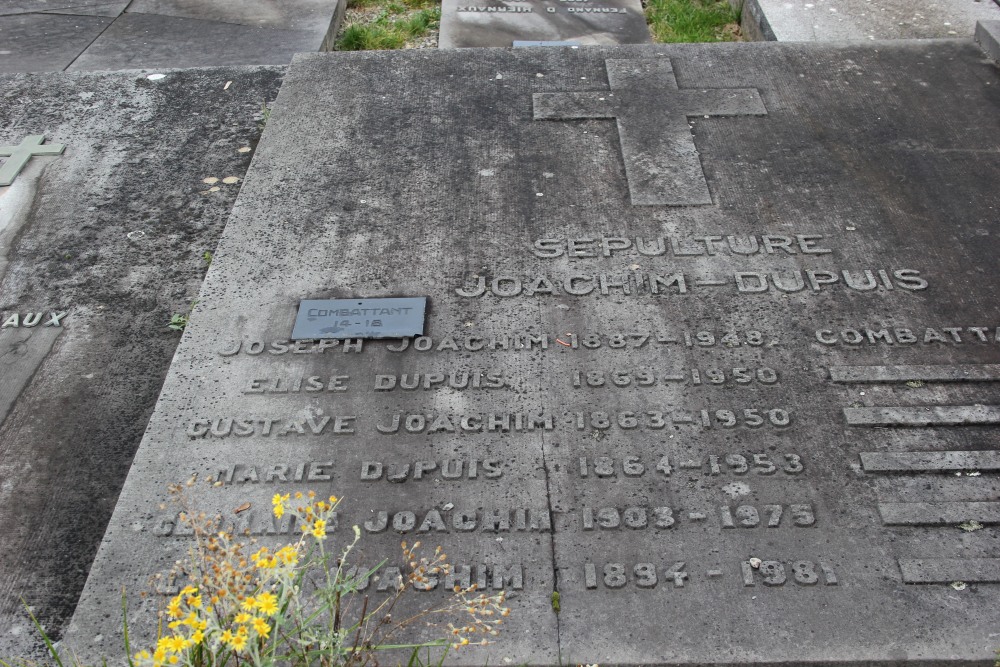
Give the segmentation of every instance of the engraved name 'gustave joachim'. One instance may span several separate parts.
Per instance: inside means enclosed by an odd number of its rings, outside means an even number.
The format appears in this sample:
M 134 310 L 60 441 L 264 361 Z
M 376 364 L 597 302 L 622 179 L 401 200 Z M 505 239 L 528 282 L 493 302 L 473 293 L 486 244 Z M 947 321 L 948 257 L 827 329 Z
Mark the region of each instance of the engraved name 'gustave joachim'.
M 503 413 L 494 413 L 463 415 L 429 414 L 413 414 L 397 413 L 388 417 L 385 422 L 376 424 L 376 429 L 382 434 L 409 433 L 423 433 L 490 432 L 528 431 L 543 430 L 554 430 L 554 418 L 551 414 Z
M 362 461 L 359 479 L 366 481 L 378 481 L 383 479 L 396 483 L 404 482 L 410 479 L 419 480 L 427 478 L 451 480 L 464 479 L 476 479 L 481 476 L 487 479 L 495 479 L 502 476 L 502 463 L 495 459 L 478 460 L 474 458 L 468 461 L 458 458 L 440 461 L 420 460 L 414 462 L 398 463 L 375 461 Z
M 327 431 L 336 434 L 355 434 L 356 416 L 322 416 L 302 418 L 281 417 L 277 418 L 248 416 L 250 417 L 219 417 L 194 419 L 187 423 L 186 435 L 192 438 L 200 438 L 209 437 L 222 438 L 231 436 L 246 437 L 257 435 L 263 436 L 320 435 Z
M 469 532 L 473 531 L 494 532 L 528 531 L 545 532 L 551 531 L 551 519 L 548 509 L 527 508 L 495 509 L 461 509 L 444 510 L 432 509 L 425 511 L 404 511 L 394 512 L 383 510 L 375 510 L 372 518 L 364 522 L 363 527 L 367 533 L 380 533 L 389 529 L 402 534 L 413 532 L 420 533 Z
M 697 276 L 680 273 L 662 274 L 638 271 L 624 273 L 587 275 L 579 274 L 553 278 L 546 275 L 525 276 L 499 275 L 492 278 L 476 274 L 461 287 L 454 289 L 457 295 L 468 298 L 480 297 L 489 294 L 499 297 L 534 296 L 585 296 L 593 294 L 603 296 L 624 296 L 686 294 L 695 288 L 735 287 L 737 293 L 751 294 L 773 291 L 792 293 L 808 289 L 810 293 L 817 293 L 834 286 L 860 291 L 922 290 L 928 288 L 928 282 L 920 276 L 920 271 L 911 269 L 877 269 L 839 270 L 800 270 L 765 272 L 736 272 L 720 276 Z
M 826 345 L 896 344 L 905 345 L 920 343 L 962 344 L 967 343 L 1000 343 L 1000 327 L 962 326 L 926 327 L 878 327 L 860 326 L 836 330 L 828 329 L 816 330 L 815 335 L 816 340 Z
M 376 374 L 374 382 L 375 391 L 410 390 L 430 390 L 440 388 L 463 389 L 492 389 L 503 388 L 507 384 L 502 372 L 497 370 L 483 370 L 478 369 L 471 371 L 452 371 L 448 373 L 438 372 L 403 374 Z
M 641 255 L 653 257 L 669 254 L 676 257 L 696 256 L 774 254 L 781 252 L 791 255 L 800 254 L 828 254 L 834 251 L 818 246 L 824 240 L 822 235 L 805 234 L 793 236 L 774 235 L 750 236 L 717 235 L 678 237 L 664 236 L 647 239 L 640 237 L 611 236 L 569 238 L 539 238 L 533 243 L 532 251 L 535 256 L 542 258 L 554 258 L 564 256 L 578 258 L 611 257 L 617 253 L 627 253 L 633 250 Z

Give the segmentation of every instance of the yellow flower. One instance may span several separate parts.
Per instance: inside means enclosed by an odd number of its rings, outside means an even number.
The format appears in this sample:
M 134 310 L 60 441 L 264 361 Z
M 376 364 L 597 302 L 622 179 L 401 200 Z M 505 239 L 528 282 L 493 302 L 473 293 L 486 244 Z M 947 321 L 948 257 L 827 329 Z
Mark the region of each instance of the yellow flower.
M 248 596 L 242 603 L 242 607 L 244 610 L 251 611 L 255 608 L 257 603 L 256 598 L 252 596 Z
M 200 595 L 194 595 L 196 596 L 191 596 L 187 598 L 187 604 L 191 607 L 196 609 L 201 608 L 202 603 L 202 599 Z
M 166 657 L 166 649 L 162 647 L 158 647 L 153 654 L 153 660 L 155 664 L 161 664 L 165 661 Z
M 233 633 L 227 629 L 221 633 L 220 638 L 221 642 L 228 644 L 233 639 Z
M 327 522 L 322 519 L 317 519 L 314 523 L 311 532 L 314 537 L 319 540 L 325 539 L 326 535 L 326 528 Z
M 286 494 L 282 495 L 277 493 L 272 497 L 273 511 L 276 518 L 281 518 L 285 512 L 285 503 L 290 499 L 290 494 Z
M 248 623 L 252 619 L 251 615 L 245 612 L 241 612 L 234 617 L 234 622 L 240 624 Z
M 239 651 L 243 650 L 246 645 L 247 641 L 247 636 L 244 634 L 238 634 L 232 638 L 229 643 L 230 647 L 235 651 Z
M 146 661 L 150 660 L 152 656 L 148 650 L 142 650 L 134 655 L 134 660 L 138 662 L 141 661 Z
M 204 633 L 201 629 L 197 630 L 191 635 L 190 640 L 194 645 L 200 644 L 204 639 Z
M 252 623 L 254 628 L 258 635 L 262 637 L 267 638 L 271 630 L 271 628 L 264 619 L 260 618 L 254 618 Z
M 337 498 L 335 495 L 331 495 L 329 498 L 330 503 L 332 504 L 336 503 L 338 499 Z
M 273 593 L 266 592 L 259 595 L 256 606 L 261 613 L 271 617 L 278 611 L 277 598 Z
M 276 553 L 276 557 L 282 561 L 286 565 L 294 566 L 298 561 L 298 553 L 294 546 L 290 545 L 284 546 Z
M 167 610 L 168 615 L 170 618 L 177 619 L 181 618 L 182 612 L 180 607 L 181 603 L 180 596 L 174 598 L 168 603 Z
M 168 651 L 175 653 L 179 653 L 188 647 L 188 640 L 179 635 L 174 635 L 167 639 L 166 647 Z

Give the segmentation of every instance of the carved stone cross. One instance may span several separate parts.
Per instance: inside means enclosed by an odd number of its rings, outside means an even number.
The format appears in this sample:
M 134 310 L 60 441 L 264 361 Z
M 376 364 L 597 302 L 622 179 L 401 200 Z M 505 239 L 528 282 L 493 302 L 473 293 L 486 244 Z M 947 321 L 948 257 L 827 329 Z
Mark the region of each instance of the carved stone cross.
M 679 89 L 669 58 L 628 60 L 608 58 L 606 65 L 611 91 L 603 92 L 539 93 L 533 94 L 534 120 L 616 119 L 632 205 L 692 205 L 713 204 L 687 119 L 692 116 L 766 115 L 767 111 L 757 90 L 752 88 L 712 89 Z
M 5 157 L 7 158 L 0 168 L 0 187 L 11 185 L 14 179 L 32 156 L 57 155 L 64 151 L 66 145 L 60 144 L 41 145 L 44 140 L 44 135 L 29 135 L 17 146 L 0 146 L 0 158 Z

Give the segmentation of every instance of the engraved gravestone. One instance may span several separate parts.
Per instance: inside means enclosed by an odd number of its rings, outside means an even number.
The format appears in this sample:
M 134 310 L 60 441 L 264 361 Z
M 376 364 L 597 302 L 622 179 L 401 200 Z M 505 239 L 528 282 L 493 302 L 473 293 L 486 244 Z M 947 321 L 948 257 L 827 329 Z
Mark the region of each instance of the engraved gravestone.
M 443 0 L 439 46 L 445 48 L 536 46 L 640 44 L 651 42 L 641 0 Z
M 442 599 L 456 580 L 510 592 L 511 623 L 494 645 L 450 655 L 455 664 L 992 664 L 1000 590 L 997 552 L 1000 395 L 1000 317 L 989 272 L 1000 247 L 994 222 L 1000 206 L 998 71 L 968 39 L 922 44 L 837 45 L 749 44 L 311 55 L 298 57 L 290 69 L 74 617 L 69 643 L 93 654 L 121 640 L 112 610 L 124 582 L 133 592 L 151 575 L 167 569 L 190 543 L 165 501 L 164 484 L 197 474 L 216 483 L 193 485 L 194 502 L 272 544 L 289 537 L 267 517 L 273 493 L 300 490 L 345 497 L 333 543 L 361 528 L 363 558 L 398 568 L 401 539 L 444 546 L 458 578 L 436 580 L 413 604 Z M 428 311 L 423 335 L 396 339 L 290 339 L 300 300 L 378 298 L 426 294 Z M 152 619 L 157 599 L 131 599 L 134 625 Z M 384 583 L 372 582 L 368 594 L 385 596 Z

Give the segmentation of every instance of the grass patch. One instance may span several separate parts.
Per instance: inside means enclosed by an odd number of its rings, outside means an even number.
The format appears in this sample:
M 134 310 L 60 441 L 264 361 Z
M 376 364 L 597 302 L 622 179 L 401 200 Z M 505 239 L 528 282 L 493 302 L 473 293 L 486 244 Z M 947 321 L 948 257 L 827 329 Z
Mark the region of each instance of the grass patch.
M 351 0 L 348 6 L 348 23 L 341 33 L 336 46 L 337 50 L 384 50 L 405 48 L 439 27 L 441 12 L 439 0 Z
M 732 7 L 727 0 L 646 0 L 644 3 L 647 22 L 654 41 L 659 43 L 739 41 L 740 37 L 739 27 L 740 19 L 740 11 Z

